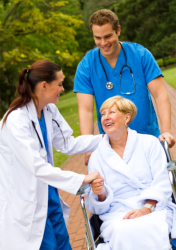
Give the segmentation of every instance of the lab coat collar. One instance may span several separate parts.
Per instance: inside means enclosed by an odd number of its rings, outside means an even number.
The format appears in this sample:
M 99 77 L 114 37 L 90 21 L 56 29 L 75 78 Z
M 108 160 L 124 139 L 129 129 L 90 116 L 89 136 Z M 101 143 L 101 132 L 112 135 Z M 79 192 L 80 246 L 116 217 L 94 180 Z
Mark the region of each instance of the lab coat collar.
M 47 130 L 47 136 L 48 142 L 51 142 L 51 138 L 52 124 L 52 113 L 50 113 L 50 108 L 49 110 L 48 106 L 45 106 L 43 109 L 43 110 L 45 121 L 46 126 Z
M 27 104 L 27 108 L 29 116 L 29 117 L 35 124 L 36 129 L 42 142 L 43 146 L 45 149 L 46 150 L 43 138 L 40 127 L 39 123 L 35 106 L 33 100 L 32 100 Z M 48 132 L 51 131 L 52 127 L 52 115 L 48 106 L 45 106 L 43 109 L 43 110 L 47 132 L 48 146 L 49 154 L 51 154 L 50 144 L 51 140 L 51 133 Z
M 38 119 L 35 105 L 32 99 L 26 106 L 27 106 L 27 109 L 29 113 L 29 118 L 30 116 L 31 121 L 34 121 L 36 125 L 38 123 Z M 48 105 L 44 107 L 43 110 L 45 119 L 45 123 L 47 124 L 47 120 L 49 120 L 46 118 L 51 118 L 49 119 L 53 120 L 51 119 L 52 115 L 48 106 Z
M 29 116 L 32 122 L 33 121 L 36 125 L 38 122 L 37 113 L 36 108 L 32 99 L 26 106 L 26 107 L 28 111 Z

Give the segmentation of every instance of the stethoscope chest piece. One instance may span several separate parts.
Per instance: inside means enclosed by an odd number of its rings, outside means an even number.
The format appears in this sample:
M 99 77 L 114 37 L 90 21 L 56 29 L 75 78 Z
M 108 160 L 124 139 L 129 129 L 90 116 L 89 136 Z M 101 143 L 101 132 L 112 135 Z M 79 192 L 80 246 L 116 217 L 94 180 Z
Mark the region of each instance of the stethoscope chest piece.
M 41 158 L 42 157 L 46 157 L 47 153 L 45 149 L 43 148 L 41 148 L 40 153 Z
M 110 90 L 111 89 L 113 88 L 113 83 L 111 82 L 107 82 L 106 84 L 106 88 Z

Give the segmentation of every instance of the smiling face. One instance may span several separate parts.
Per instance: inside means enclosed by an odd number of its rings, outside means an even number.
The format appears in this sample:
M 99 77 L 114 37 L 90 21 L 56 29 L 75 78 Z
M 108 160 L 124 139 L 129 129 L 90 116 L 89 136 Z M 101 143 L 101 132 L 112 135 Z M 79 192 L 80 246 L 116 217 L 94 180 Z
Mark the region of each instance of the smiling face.
M 47 98 L 47 103 L 56 103 L 54 104 L 58 103 L 59 98 L 60 94 L 60 93 L 64 91 L 63 82 L 64 81 L 63 76 L 63 72 L 61 71 L 57 71 L 56 74 L 56 78 L 58 78 L 50 83 L 46 83 L 45 81 L 45 90 L 46 88 L 45 95 L 46 100 Z
M 118 109 L 115 103 L 111 108 L 106 109 L 102 110 L 101 114 L 102 114 L 101 122 L 103 129 L 104 130 L 106 134 L 110 135 L 121 132 L 126 130 L 126 123 L 127 125 L 130 120 L 130 116 L 131 117 L 129 113 L 128 114 L 124 114 L 118 110 Z
M 113 30 L 112 25 L 109 23 L 107 23 L 101 26 L 93 24 L 92 29 L 93 34 L 95 43 L 100 50 L 100 51 L 105 58 L 109 56 L 116 55 L 116 53 L 119 53 L 119 50 L 120 48 L 118 36 L 120 35 L 120 25 L 117 31 Z

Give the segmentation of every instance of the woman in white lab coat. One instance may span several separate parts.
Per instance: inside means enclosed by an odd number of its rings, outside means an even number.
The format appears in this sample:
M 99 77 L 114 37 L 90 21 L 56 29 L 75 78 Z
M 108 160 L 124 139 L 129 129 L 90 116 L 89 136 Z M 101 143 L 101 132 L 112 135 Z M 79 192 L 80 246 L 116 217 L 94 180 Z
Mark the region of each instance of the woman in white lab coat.
M 14 100 L 0 123 L 0 250 L 70 250 L 71 248 L 65 223 L 67 223 L 69 212 L 69 208 L 58 196 L 57 189 L 61 189 L 70 193 L 75 194 L 79 188 L 83 183 L 88 183 L 100 176 L 98 172 L 86 176 L 54 167 L 53 158 L 52 147 L 59 151 L 69 154 L 81 153 L 93 151 L 101 140 L 101 136 L 86 135 L 75 138 L 71 136 L 73 132 L 54 104 L 57 103 L 61 92 L 64 91 L 63 85 L 63 74 L 60 66 L 49 61 L 42 60 L 36 62 L 28 69 L 24 69 L 20 72 L 17 90 L 19 94 L 18 98 Z

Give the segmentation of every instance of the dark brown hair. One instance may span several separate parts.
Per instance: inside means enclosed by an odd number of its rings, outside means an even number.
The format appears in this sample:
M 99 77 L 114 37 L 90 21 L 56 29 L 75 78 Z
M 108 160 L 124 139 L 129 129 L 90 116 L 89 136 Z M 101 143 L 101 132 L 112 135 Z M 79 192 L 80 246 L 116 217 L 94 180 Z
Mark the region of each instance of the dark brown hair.
M 119 21 L 117 15 L 113 12 L 109 10 L 105 9 L 101 9 L 103 10 L 99 10 L 94 13 L 90 18 L 89 25 L 89 26 L 92 31 L 92 28 L 93 24 L 101 26 L 107 23 L 110 23 L 112 26 L 113 30 L 117 31 L 117 30 L 119 26 Z
M 19 97 L 14 100 L 10 105 L 9 109 L 8 109 L 4 118 L 3 121 L 2 127 L 3 127 L 6 121 L 9 114 L 13 111 L 19 108 L 24 106 L 29 102 L 31 101 L 31 98 L 34 102 L 35 106 L 37 106 L 38 99 L 36 95 L 34 94 L 35 88 L 39 82 L 46 81 L 47 83 L 51 83 L 52 81 L 57 79 L 56 76 L 56 72 L 61 71 L 61 67 L 58 65 L 50 61 L 45 60 L 41 60 L 32 64 L 30 68 L 28 69 L 26 68 L 22 69 L 19 75 L 19 81 L 17 87 L 17 92 L 19 96 Z

